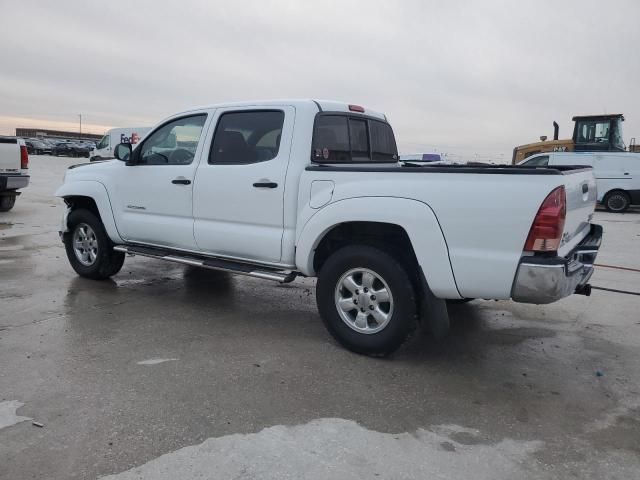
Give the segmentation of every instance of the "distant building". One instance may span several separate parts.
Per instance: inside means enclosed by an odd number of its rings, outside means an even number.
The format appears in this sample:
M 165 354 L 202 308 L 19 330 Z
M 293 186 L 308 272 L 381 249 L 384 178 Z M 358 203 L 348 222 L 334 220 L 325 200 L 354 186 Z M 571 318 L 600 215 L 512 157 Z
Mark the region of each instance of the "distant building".
M 82 139 L 99 140 L 104 136 L 101 134 L 95 134 L 83 133 L 80 135 L 78 131 L 74 132 L 53 130 L 34 128 L 16 128 L 16 137 L 41 138 L 68 139 Z

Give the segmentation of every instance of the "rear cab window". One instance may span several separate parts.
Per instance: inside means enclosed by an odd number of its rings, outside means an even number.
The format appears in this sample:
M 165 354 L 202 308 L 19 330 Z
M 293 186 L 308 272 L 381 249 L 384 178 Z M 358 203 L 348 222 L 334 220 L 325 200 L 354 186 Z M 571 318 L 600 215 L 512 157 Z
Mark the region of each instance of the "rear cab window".
M 526 161 L 522 163 L 522 165 L 530 167 L 539 166 L 548 166 L 549 162 L 549 156 L 547 155 L 540 155 L 542 156 L 537 156 Z
M 312 161 L 319 163 L 345 163 L 396 162 L 398 158 L 397 148 L 393 132 L 389 124 L 384 121 L 365 116 L 338 112 L 317 114 L 314 126 L 311 157 Z

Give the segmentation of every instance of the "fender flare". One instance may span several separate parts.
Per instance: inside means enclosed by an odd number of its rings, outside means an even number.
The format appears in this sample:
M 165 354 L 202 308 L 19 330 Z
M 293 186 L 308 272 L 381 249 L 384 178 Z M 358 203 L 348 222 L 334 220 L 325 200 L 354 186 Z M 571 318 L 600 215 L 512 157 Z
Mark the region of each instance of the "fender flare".
M 462 298 L 458 291 L 449 256 L 448 247 L 436 215 L 426 203 L 411 199 L 394 197 L 356 197 L 336 201 L 316 211 L 302 227 L 297 235 L 296 248 L 296 265 L 303 274 L 315 277 L 313 262 L 316 248 L 327 233 L 338 224 L 357 221 L 383 223 L 398 225 L 406 231 L 410 240 L 429 287 L 435 296 L 441 298 Z
M 85 180 L 80 180 L 69 183 L 65 183 L 55 192 L 55 196 L 62 198 L 77 196 L 89 197 L 96 203 L 102 222 L 109 237 L 115 243 L 124 243 L 118 231 L 116 226 L 111 204 L 107 191 L 103 184 L 97 181 Z M 63 222 L 63 232 L 68 228 L 66 223 L 68 214 L 65 214 Z

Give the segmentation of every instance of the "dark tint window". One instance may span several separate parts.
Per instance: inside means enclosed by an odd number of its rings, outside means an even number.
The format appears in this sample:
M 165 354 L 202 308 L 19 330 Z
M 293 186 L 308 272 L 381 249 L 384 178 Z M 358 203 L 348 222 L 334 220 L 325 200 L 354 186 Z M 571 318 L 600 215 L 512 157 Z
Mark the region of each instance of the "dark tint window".
M 345 115 L 320 115 L 316 118 L 312 150 L 312 160 L 319 162 L 358 162 L 381 161 L 397 161 L 397 151 L 393 133 L 389 125 L 384 122 Z
M 547 156 L 539 156 L 534 158 L 533 158 L 523 163 L 523 165 L 530 166 L 547 166 L 549 161 L 549 157 Z
M 284 120 L 284 111 L 246 111 L 225 113 L 220 118 L 215 133 L 209 157 L 209 163 L 216 164 L 245 164 L 271 160 L 278 155 Z
M 316 119 L 313 146 L 314 157 L 320 161 L 346 162 L 350 160 L 350 146 L 349 141 L 348 118 L 344 116 L 323 115 Z
M 367 128 L 367 123 L 365 120 L 349 119 L 350 128 L 351 148 L 351 157 L 354 162 L 361 161 L 369 161 L 369 146 Z
M 392 129 L 388 124 L 376 121 L 369 121 L 370 126 L 372 149 L 372 159 L 375 161 L 395 161 L 397 158 L 397 148 L 394 135 Z

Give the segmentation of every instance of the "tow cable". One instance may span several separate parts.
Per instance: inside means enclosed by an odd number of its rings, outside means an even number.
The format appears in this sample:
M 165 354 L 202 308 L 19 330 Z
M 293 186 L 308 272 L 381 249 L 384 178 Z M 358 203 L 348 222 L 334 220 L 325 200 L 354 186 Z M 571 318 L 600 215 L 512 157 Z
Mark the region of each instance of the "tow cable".
M 617 293 L 640 296 L 640 292 L 634 292 L 622 290 L 608 288 L 595 286 L 591 286 L 592 289 L 594 289 L 612 292 Z
M 635 292 L 616 289 L 609 288 L 603 287 L 593 286 L 590 288 L 617 293 L 640 296 L 640 292 Z M 593 264 L 597 267 L 614 269 L 628 271 L 640 273 L 640 269 L 612 265 L 602 264 Z

